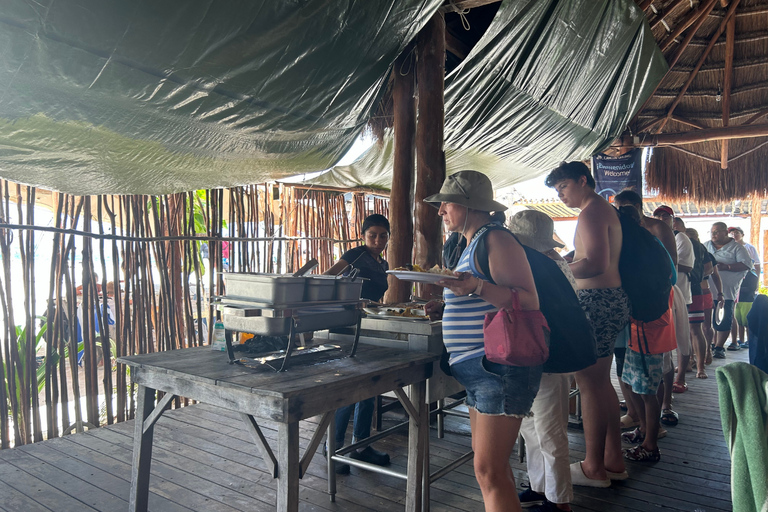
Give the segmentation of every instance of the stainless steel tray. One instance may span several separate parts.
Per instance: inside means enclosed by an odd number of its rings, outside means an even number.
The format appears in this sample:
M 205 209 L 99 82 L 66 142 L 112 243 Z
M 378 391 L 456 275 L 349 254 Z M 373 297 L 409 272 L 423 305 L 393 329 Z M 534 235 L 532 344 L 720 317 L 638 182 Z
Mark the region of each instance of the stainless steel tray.
M 317 275 L 315 276 L 307 276 L 306 283 L 304 300 L 308 302 L 329 301 L 336 299 L 336 278 L 333 276 L 323 276 Z
M 263 335 L 278 336 L 290 335 L 291 323 L 295 322 L 294 333 L 303 332 L 355 325 L 358 320 L 360 313 L 359 309 L 341 306 L 329 306 L 327 307 L 316 307 L 304 309 L 296 309 L 291 312 L 292 316 L 279 317 L 261 316 L 241 316 L 237 314 L 222 314 L 222 320 L 226 329 Z
M 364 278 L 358 278 L 352 279 L 348 278 L 338 278 L 336 281 L 336 300 L 360 300 Z
M 304 299 L 307 277 L 294 277 L 290 275 L 270 274 L 224 273 L 223 275 L 226 285 L 226 296 L 231 297 L 239 297 L 271 304 L 281 304 L 302 302 Z

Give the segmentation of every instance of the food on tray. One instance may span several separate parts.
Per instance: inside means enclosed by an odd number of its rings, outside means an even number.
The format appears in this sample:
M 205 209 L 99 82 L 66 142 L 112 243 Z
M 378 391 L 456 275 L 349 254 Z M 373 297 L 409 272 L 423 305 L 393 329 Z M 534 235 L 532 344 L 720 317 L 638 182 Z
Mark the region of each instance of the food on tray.
M 442 268 L 438 265 L 434 265 L 431 269 L 426 270 L 417 264 L 407 264 L 404 266 L 393 269 L 396 271 L 408 271 L 430 273 L 434 274 L 449 275 L 454 276 L 454 272 L 447 268 Z
M 408 307 L 403 309 L 397 308 L 399 309 L 394 309 L 390 308 L 386 310 L 387 314 L 391 315 L 409 318 L 418 317 L 424 317 L 423 309 L 421 314 L 417 313 L 418 309 Z

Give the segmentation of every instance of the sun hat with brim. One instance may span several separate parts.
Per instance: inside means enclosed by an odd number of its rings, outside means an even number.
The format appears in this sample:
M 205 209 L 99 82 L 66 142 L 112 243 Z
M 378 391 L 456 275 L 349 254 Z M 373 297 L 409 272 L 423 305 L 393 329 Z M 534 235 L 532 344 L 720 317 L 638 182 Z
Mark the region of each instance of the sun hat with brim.
M 564 245 L 554 239 L 554 222 L 549 216 L 542 212 L 534 210 L 523 210 L 515 214 L 508 222 L 508 229 L 517 236 L 521 243 L 540 252 L 545 252 L 557 247 L 561 249 Z
M 470 170 L 462 170 L 447 177 L 442 186 L 439 193 L 425 198 L 423 201 L 435 207 L 439 207 L 443 202 L 463 205 L 470 209 L 487 212 L 496 212 L 505 211 L 507 207 L 493 199 L 494 195 L 493 189 L 490 179 L 485 175 L 479 172 Z

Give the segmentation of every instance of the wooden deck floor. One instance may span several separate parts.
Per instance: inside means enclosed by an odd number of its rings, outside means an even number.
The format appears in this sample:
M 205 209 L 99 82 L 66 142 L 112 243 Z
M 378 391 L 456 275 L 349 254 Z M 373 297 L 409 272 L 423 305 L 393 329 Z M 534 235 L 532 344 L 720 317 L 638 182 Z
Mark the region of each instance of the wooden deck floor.
M 166 412 L 156 426 L 151 485 L 150 509 L 155 512 L 176 511 L 226 512 L 274 510 L 275 487 L 247 433 L 240 428 L 240 419 L 231 413 L 204 404 Z M 680 415 L 680 425 L 668 428 L 670 434 L 660 441 L 662 460 L 654 465 L 629 463 L 630 479 L 606 489 L 575 488 L 574 511 L 731 511 L 730 495 L 730 462 L 720 426 L 714 368 L 735 360 L 747 360 L 746 350 L 728 354 L 728 360 L 715 360 L 707 380 L 690 379 L 690 391 L 675 398 L 674 407 Z M 132 447 L 133 421 L 0 452 L 0 511 L 109 512 L 127 510 Z M 331 503 L 327 497 L 324 460 L 318 452 L 300 486 L 302 511 L 379 511 L 402 510 L 405 481 L 353 469 L 351 475 L 338 477 L 337 503 Z M 481 497 L 470 462 L 433 484 L 431 492 L 432 511 L 483 511 Z M 468 421 L 448 417 L 446 438 L 438 440 L 434 429 L 431 434 L 432 471 L 469 450 L 470 443 Z M 390 453 L 393 467 L 405 471 L 407 435 L 396 434 L 377 443 L 377 447 Z M 584 454 L 584 436 L 579 430 L 570 430 L 571 460 L 580 460 Z M 519 483 L 527 482 L 524 465 L 514 460 L 515 476 Z M 267 424 L 264 433 L 270 439 L 277 437 L 274 425 Z M 309 442 L 309 431 L 302 429 L 302 447 Z M 389 412 L 385 422 L 393 425 L 397 416 Z

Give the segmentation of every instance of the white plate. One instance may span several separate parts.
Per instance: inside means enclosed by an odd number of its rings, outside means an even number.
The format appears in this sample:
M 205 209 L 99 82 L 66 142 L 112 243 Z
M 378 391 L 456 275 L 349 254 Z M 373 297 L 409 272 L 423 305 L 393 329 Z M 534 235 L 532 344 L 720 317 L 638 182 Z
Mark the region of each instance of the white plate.
M 448 279 L 459 279 L 456 276 L 432 273 L 427 272 L 407 271 L 390 270 L 386 272 L 393 275 L 399 279 L 408 281 L 430 283 L 434 283 L 441 280 Z

